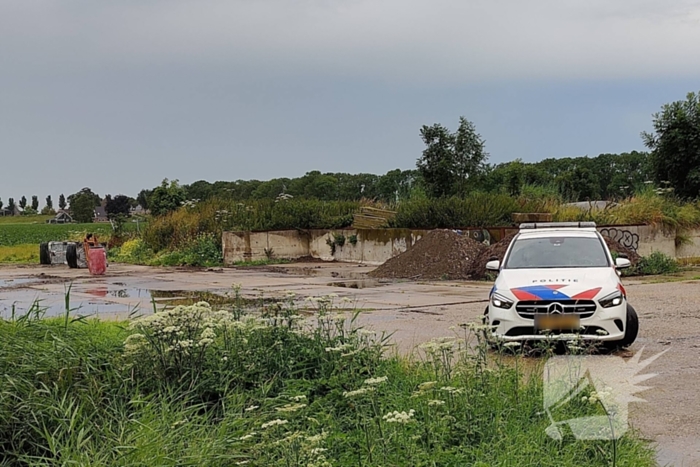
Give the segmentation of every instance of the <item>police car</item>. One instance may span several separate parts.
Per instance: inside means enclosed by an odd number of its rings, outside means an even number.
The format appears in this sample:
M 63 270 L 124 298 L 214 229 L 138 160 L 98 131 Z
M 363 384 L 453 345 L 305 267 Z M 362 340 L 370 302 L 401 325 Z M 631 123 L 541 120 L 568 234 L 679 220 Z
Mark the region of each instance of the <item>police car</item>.
M 605 242 L 592 222 L 574 223 L 550 223 L 522 224 L 519 231 L 510 244 L 502 262 L 494 260 L 488 262 L 487 269 L 499 272 L 489 297 L 489 304 L 485 312 L 485 322 L 491 326 L 493 336 L 499 341 L 533 341 L 547 339 L 568 340 L 576 338 L 602 342 L 611 347 L 627 347 L 635 341 L 638 331 L 638 318 L 635 310 L 627 301 L 626 291 L 621 282 L 619 270 L 631 266 L 630 261 L 623 257 L 613 258 Z

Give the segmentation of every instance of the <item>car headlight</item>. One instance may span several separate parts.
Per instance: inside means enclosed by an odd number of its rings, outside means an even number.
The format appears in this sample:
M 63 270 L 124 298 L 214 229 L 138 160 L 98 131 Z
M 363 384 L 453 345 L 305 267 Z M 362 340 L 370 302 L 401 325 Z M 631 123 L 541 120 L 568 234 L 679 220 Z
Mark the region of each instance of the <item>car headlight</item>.
M 496 307 L 504 309 L 508 309 L 512 307 L 513 301 L 496 293 L 494 293 L 491 298 L 491 303 Z
M 621 305 L 623 301 L 623 295 L 619 290 L 600 299 L 599 302 L 600 306 L 604 308 L 608 308 Z

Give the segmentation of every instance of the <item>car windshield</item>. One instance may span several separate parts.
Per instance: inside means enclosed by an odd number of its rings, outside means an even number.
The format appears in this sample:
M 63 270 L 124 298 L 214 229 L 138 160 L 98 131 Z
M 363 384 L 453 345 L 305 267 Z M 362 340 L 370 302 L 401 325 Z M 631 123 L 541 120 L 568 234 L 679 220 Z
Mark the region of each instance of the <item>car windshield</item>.
M 589 237 L 549 237 L 545 238 L 537 238 L 517 239 L 513 245 L 504 266 L 505 269 L 552 268 L 605 267 L 610 265 L 601 241 L 597 238 Z

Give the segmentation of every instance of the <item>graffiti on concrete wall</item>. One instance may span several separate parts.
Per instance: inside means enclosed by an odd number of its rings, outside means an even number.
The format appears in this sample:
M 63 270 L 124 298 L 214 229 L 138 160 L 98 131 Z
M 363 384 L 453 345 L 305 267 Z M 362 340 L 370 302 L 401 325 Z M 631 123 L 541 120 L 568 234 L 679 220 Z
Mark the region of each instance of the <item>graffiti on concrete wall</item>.
M 623 246 L 632 250 L 636 252 L 639 246 L 639 235 L 629 230 L 624 229 L 620 229 L 612 227 L 608 228 L 607 227 L 600 229 L 600 234 L 608 237 L 618 242 Z
M 468 230 L 455 230 L 453 231 L 461 235 L 466 235 L 478 242 L 484 244 L 489 245 L 491 241 L 491 236 L 487 229 L 470 229 Z

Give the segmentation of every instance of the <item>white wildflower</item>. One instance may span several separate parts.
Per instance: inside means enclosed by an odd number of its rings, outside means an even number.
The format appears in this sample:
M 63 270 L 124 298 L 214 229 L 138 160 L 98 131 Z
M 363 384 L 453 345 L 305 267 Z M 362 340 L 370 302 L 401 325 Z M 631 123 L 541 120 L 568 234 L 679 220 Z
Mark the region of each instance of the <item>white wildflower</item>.
M 342 394 L 346 398 L 350 398 L 368 393 L 372 392 L 376 388 L 370 387 L 364 387 L 366 388 L 362 388 L 352 391 L 347 391 Z
M 317 456 L 322 453 L 327 451 L 327 449 L 323 448 L 315 448 L 311 450 L 311 455 L 316 456 Z
M 298 395 L 296 396 L 289 397 L 291 398 L 289 399 L 296 402 L 300 402 L 301 400 L 305 400 L 307 399 L 306 395 Z
M 514 342 L 508 342 L 504 344 L 503 345 L 504 348 L 517 348 L 521 346 L 521 344 L 522 343 L 513 341 Z
M 305 438 L 311 444 L 316 444 L 320 442 L 325 439 L 328 435 L 327 432 L 323 432 L 317 435 L 313 435 Z
M 439 400 L 431 400 L 429 401 L 428 402 L 428 406 L 440 406 L 445 404 L 445 401 Z
M 253 405 L 248 407 L 244 410 L 247 412 L 253 411 L 259 408 L 259 406 L 255 405 Z
M 266 429 L 270 427 L 279 426 L 284 425 L 288 423 L 288 421 L 283 419 L 277 419 L 270 421 L 263 424 L 261 426 L 262 429 Z
M 441 390 L 451 394 L 459 394 L 463 392 L 463 390 L 461 389 L 450 386 L 445 386 L 440 388 L 440 390 Z
M 608 332 L 605 330 L 603 329 L 599 329 L 595 332 L 599 335 L 604 336 L 604 335 L 608 335 Z
M 286 413 L 287 412 L 293 412 L 298 410 L 307 406 L 306 404 L 300 403 L 298 404 L 288 404 L 282 407 L 280 407 L 276 408 L 277 411 Z
M 372 386 L 373 385 L 378 385 L 383 383 L 387 381 L 389 377 L 385 376 L 380 377 L 372 378 L 371 378 L 364 381 L 364 384 Z
M 327 352 L 342 352 L 349 349 L 353 348 L 353 345 L 349 343 L 345 343 L 340 345 L 336 347 L 329 347 L 325 348 L 326 353 Z
M 257 435 L 257 432 L 252 432 L 239 438 L 239 440 L 246 440 L 252 438 Z
M 409 412 L 404 412 L 406 411 L 401 412 L 395 411 L 389 413 L 383 416 L 383 419 L 388 423 L 396 423 L 405 424 L 411 422 L 416 411 L 410 408 Z

